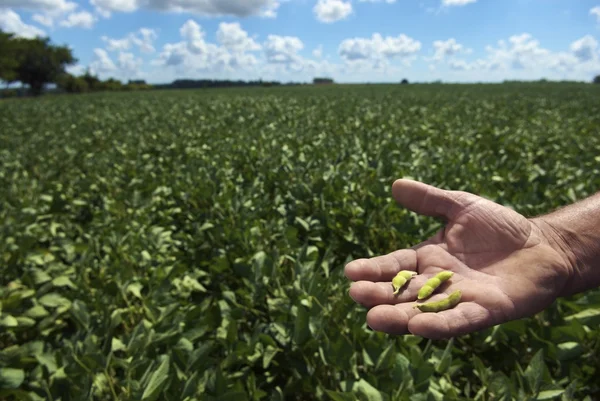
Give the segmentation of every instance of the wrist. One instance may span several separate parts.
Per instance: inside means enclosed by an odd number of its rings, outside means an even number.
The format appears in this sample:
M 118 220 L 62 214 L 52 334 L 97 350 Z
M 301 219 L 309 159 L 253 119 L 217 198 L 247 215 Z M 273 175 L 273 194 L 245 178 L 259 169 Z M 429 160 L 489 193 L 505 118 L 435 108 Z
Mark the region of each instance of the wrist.
M 561 214 L 552 214 L 529 219 L 540 230 L 543 237 L 561 259 L 559 263 L 565 271 L 567 279 L 558 296 L 570 296 L 586 290 L 598 287 L 600 283 L 600 275 L 596 265 L 599 257 L 600 244 L 597 235 L 590 235 L 590 231 L 582 230 L 581 225 Z

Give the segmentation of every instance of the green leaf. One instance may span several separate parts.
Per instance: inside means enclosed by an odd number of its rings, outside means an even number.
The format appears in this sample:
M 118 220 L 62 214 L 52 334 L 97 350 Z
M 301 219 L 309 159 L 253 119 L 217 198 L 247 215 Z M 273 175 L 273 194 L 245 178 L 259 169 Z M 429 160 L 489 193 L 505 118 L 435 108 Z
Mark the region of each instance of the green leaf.
M 580 312 L 566 317 L 565 321 L 569 322 L 570 321 L 575 320 L 586 325 L 596 325 L 600 324 L 600 308 L 590 308 Z
M 56 359 L 54 355 L 50 353 L 37 353 L 35 356 L 36 360 L 43 366 L 47 368 L 49 373 L 51 374 L 57 371 L 58 367 L 56 361 Z
M 36 323 L 36 321 L 28 317 L 24 316 L 20 316 L 16 318 L 19 327 L 31 327 L 35 325 Z
M 42 306 L 41 305 L 37 305 L 27 310 L 25 313 L 26 316 L 35 319 L 40 319 L 45 317 L 49 315 L 49 312 Z
M 297 315 L 295 320 L 294 329 L 294 342 L 300 345 L 304 344 L 310 337 L 309 320 L 310 315 L 306 307 L 299 305 L 297 308 Z
M 381 393 L 374 387 L 364 379 L 360 379 L 354 386 L 354 390 L 363 394 L 367 397 L 368 401 L 383 401 L 383 397 Z
M 550 400 L 555 399 L 559 397 L 563 394 L 565 390 L 559 389 L 555 389 L 557 390 L 546 390 L 539 392 L 539 393 L 536 399 L 541 401 L 544 400 Z
M 305 231 L 309 232 L 310 230 L 310 226 L 308 222 L 303 219 L 299 217 L 296 217 L 295 220 L 297 222 L 302 226 Z
M 580 356 L 584 351 L 584 349 L 580 343 L 574 342 L 565 342 L 557 345 L 558 351 L 557 355 L 559 360 L 563 361 L 567 360 L 571 360 L 576 358 Z
M 57 293 L 50 293 L 41 297 L 38 301 L 43 305 L 50 308 L 69 307 L 71 303 L 68 299 L 62 296 Z
M 539 390 L 542 383 L 542 379 L 546 369 L 546 366 L 544 362 L 544 353 L 542 348 L 534 355 L 524 373 L 524 375 L 528 382 L 530 390 L 533 394 L 537 394 Z
M 0 389 L 15 389 L 19 388 L 25 379 L 25 374 L 24 370 L 20 369 L 8 368 L 0 368 Z
M 141 292 L 142 288 L 143 290 L 143 286 L 141 283 L 137 282 L 135 283 L 129 284 L 126 291 L 131 293 L 136 297 L 141 300 L 143 299 Z
M 52 284 L 56 287 L 69 287 L 73 289 L 77 288 L 70 279 L 69 277 L 65 276 L 61 276 L 52 280 Z
M 208 222 L 205 222 L 199 229 L 200 233 L 201 232 L 208 230 L 215 227 L 214 226 L 214 225 Z
M 39 285 L 52 280 L 52 277 L 43 270 L 37 268 L 33 268 L 35 269 L 32 269 L 32 273 L 33 279 L 35 284 Z M 41 259 L 41 255 L 35 255 L 41 260 L 36 264 L 41 264 L 45 263 Z
M 439 362 L 436 367 L 436 372 L 442 374 L 446 373 L 452 362 L 452 349 L 454 345 L 454 338 L 451 338 L 446 347 Z
M 114 352 L 125 350 L 127 349 L 126 345 L 119 339 L 115 337 L 114 336 L 111 340 L 111 351 Z
M 152 374 L 144 390 L 142 397 L 142 401 L 149 400 L 156 400 L 161 391 L 168 377 L 169 371 L 170 359 L 168 355 L 161 356 L 162 361 L 156 370 Z
M 328 390 L 325 390 L 325 393 L 329 396 L 332 401 L 356 401 L 356 396 L 352 393 L 344 392 L 340 392 Z
M 263 354 L 263 368 L 267 370 L 269 366 L 273 358 L 274 358 L 278 351 L 279 350 L 275 348 L 269 345 L 268 345 L 265 350 Z
M 17 327 L 19 324 L 18 320 L 12 316 L 10 315 L 5 315 L 7 314 L 0 316 L 0 326 L 9 327 Z

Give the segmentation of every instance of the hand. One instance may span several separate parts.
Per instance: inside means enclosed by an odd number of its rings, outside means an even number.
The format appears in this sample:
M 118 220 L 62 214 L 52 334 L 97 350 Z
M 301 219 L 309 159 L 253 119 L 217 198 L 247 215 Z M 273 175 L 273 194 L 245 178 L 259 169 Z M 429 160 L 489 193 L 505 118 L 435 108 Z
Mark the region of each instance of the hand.
M 571 269 L 568 258 L 552 243 L 550 238 L 533 219 L 529 219 L 510 209 L 470 193 L 444 190 L 412 180 L 398 180 L 392 186 L 393 197 L 401 205 L 419 214 L 445 219 L 446 225 L 433 237 L 414 247 L 367 259 L 354 260 L 345 267 L 345 275 L 354 282 L 350 289 L 350 296 L 358 303 L 370 309 L 367 315 L 367 323 L 372 329 L 393 334 L 412 334 L 433 339 L 440 339 L 458 336 L 538 313 L 550 305 L 560 294 L 569 279 Z M 440 287 L 426 302 L 442 299 L 459 288 L 462 292 L 462 300 L 455 308 L 436 313 L 424 313 L 414 308 L 418 290 L 427 280 L 442 270 L 452 270 L 455 275 Z M 412 279 L 398 295 L 393 295 L 391 280 L 399 270 L 415 270 L 420 274 Z

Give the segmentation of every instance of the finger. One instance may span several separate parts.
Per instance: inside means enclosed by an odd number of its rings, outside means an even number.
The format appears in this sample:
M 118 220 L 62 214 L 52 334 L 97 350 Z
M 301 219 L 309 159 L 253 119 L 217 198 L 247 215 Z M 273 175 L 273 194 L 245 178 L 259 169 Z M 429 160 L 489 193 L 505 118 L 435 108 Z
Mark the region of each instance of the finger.
M 369 310 L 366 318 L 368 326 L 373 330 L 395 335 L 410 334 L 408 327 L 409 321 L 420 312 L 414 309 L 413 308 L 414 303 L 410 302 L 396 305 L 379 305 Z
M 476 303 L 472 302 L 459 303 L 455 308 L 436 313 L 426 312 L 420 312 L 412 317 L 408 323 L 408 330 L 411 334 L 435 340 L 451 338 L 482 330 L 496 324 L 491 313 L 487 309 Z
M 417 259 L 415 250 L 409 249 L 403 249 L 384 255 L 374 257 L 369 259 L 363 258 L 352 261 L 345 266 L 345 274 L 347 278 L 353 281 L 360 281 L 362 280 L 375 282 L 384 281 L 391 281 L 394 276 L 401 270 L 407 270 L 416 271 L 417 263 Z
M 423 183 L 416 181 L 404 179 L 399 179 L 394 182 L 392 186 L 392 193 L 394 198 L 398 203 L 406 208 L 419 214 L 433 217 L 444 218 L 450 221 L 466 204 L 463 198 L 457 196 L 451 192 Z

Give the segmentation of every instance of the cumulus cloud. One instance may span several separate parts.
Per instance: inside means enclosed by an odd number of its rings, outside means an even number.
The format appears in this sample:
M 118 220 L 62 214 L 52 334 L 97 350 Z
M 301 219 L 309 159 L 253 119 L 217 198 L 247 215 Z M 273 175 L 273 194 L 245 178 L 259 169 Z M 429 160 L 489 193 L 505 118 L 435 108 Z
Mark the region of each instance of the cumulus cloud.
M 40 14 L 34 14 L 31 18 L 36 22 L 40 24 L 48 27 L 52 27 L 54 25 L 54 21 L 52 17 L 48 15 Z
M 596 58 L 597 56 L 598 41 L 590 35 L 587 35 L 576 41 L 570 45 L 570 49 L 574 56 L 579 60 L 584 62 L 592 60 Z
M 374 33 L 371 38 L 355 38 L 343 40 L 338 49 L 339 54 L 347 63 L 366 63 L 380 69 L 386 66 L 389 60 L 395 58 L 403 59 L 406 63 L 410 63 L 414 57 L 420 50 L 422 46 L 420 42 L 406 35 L 402 34 L 396 37 L 383 37 L 378 33 Z
M 77 27 L 81 28 L 90 29 L 95 25 L 96 19 L 91 13 L 84 11 L 73 13 L 68 15 L 66 19 L 60 22 L 60 26 L 66 27 L 68 28 Z
M 271 35 L 269 35 L 266 42 L 264 43 L 265 55 L 268 63 L 279 64 L 283 64 L 292 67 L 299 67 L 302 63 L 302 57 L 298 54 L 304 47 L 303 43 L 298 37 Z
M 35 22 L 48 27 L 52 27 L 55 20 L 69 13 L 73 13 L 78 6 L 76 2 L 65 0 L 0 0 L 0 8 L 3 7 L 26 11 L 36 13 L 31 17 Z
M 73 11 L 77 8 L 77 4 L 74 2 L 63 0 L 2 0 L 0 3 L 1 8 L 2 7 L 20 9 L 37 12 L 56 12 L 65 13 Z
M 107 45 L 107 50 L 112 51 L 119 51 L 128 50 L 135 46 L 137 46 L 142 53 L 152 53 L 156 51 L 153 45 L 154 41 L 159 37 L 155 30 L 147 28 L 142 28 L 137 32 L 129 33 L 126 37 L 119 39 L 115 39 L 104 36 L 100 37 Z
M 496 46 L 486 46 L 487 57 L 481 58 L 470 63 L 464 60 L 453 59 L 448 62 L 450 69 L 457 71 L 488 71 L 505 75 L 521 74 L 525 76 L 535 76 L 550 75 L 560 73 L 567 73 L 571 77 L 586 77 L 600 69 L 600 55 L 598 51 L 598 41 L 589 34 L 572 42 L 567 51 L 552 51 L 543 47 L 539 41 L 527 33 L 511 36 L 508 41 L 502 40 L 498 41 Z
M 151 62 L 155 65 L 175 68 L 184 71 L 206 71 L 216 73 L 221 73 L 247 69 L 256 65 L 258 61 L 254 53 L 262 48 L 236 23 L 221 23 L 217 32 L 217 39 L 221 45 L 207 42 L 205 38 L 205 33 L 198 23 L 190 19 L 180 29 L 180 35 L 183 40 L 177 43 L 170 43 L 165 45 L 158 58 Z
M 118 57 L 117 62 L 117 66 L 120 71 L 119 75 L 123 76 L 127 78 L 134 78 L 138 76 L 140 70 L 143 65 L 143 60 L 131 53 L 125 52 L 121 52 Z
M 442 0 L 442 5 L 445 6 L 464 6 L 471 3 L 474 3 L 478 0 Z
M 435 53 L 431 60 L 438 61 L 442 61 L 448 57 L 451 57 L 463 53 L 470 53 L 472 49 L 467 49 L 461 44 L 457 42 L 453 37 L 445 41 L 439 40 L 433 42 Z
M 27 24 L 23 22 L 18 14 L 12 10 L 8 9 L 0 9 L 0 28 L 6 32 L 12 33 L 19 37 L 28 38 L 34 38 L 38 36 L 45 36 L 45 32 L 37 27 Z
M 141 76 L 144 63 L 140 57 L 136 57 L 133 53 L 121 51 L 117 55 L 116 60 L 112 58 L 106 50 L 98 48 L 94 49 L 94 55 L 89 67 L 91 73 L 99 76 L 103 79 L 111 78 L 115 78 L 123 80 L 135 79 Z
M 103 74 L 111 73 L 117 70 L 117 68 L 115 64 L 106 51 L 103 49 L 96 48 L 94 51 L 94 56 L 92 61 L 90 65 L 90 71 L 94 74 L 102 75 Z
M 95 6 L 97 11 L 101 14 L 106 17 L 110 16 L 110 12 L 132 12 L 138 9 L 140 1 L 138 0 L 90 0 L 91 5 Z
M 600 6 L 596 6 L 589 10 L 590 15 L 595 15 L 597 19 L 597 23 L 598 21 L 600 24 Z
M 276 12 L 280 4 L 280 0 L 199 0 L 195 1 L 185 0 L 91 0 L 91 4 L 95 6 L 98 11 L 104 15 L 108 16 L 112 12 L 131 12 L 141 8 L 145 8 L 169 12 L 186 13 L 190 13 L 202 16 L 227 16 L 246 17 L 256 15 L 267 17 L 272 17 L 276 15 Z
M 375 3 L 384 2 L 390 4 L 396 3 L 397 0 L 358 0 L 361 2 L 366 2 Z
M 242 29 L 239 23 L 221 23 L 217 32 L 217 39 L 221 45 L 230 51 L 235 52 L 241 52 L 261 50 L 261 46 L 255 42 L 252 38 L 250 38 L 247 32 Z
M 349 16 L 352 12 L 352 3 L 340 0 L 318 0 L 317 4 L 314 6 L 313 11 L 317 19 L 322 22 L 327 23 L 332 23 L 344 19 Z
M 312 53 L 314 58 L 322 58 L 323 54 L 323 47 L 324 46 L 320 45 L 318 47 L 314 49 Z

